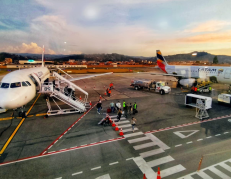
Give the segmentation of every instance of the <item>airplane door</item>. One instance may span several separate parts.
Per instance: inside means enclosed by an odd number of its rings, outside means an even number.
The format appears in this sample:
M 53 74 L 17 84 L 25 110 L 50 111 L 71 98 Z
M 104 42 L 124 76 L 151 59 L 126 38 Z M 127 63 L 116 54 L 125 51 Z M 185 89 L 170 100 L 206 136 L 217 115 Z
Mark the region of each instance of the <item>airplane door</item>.
M 230 69 L 226 69 L 225 72 L 224 78 L 226 79 L 230 79 Z
M 31 74 L 30 77 L 32 81 L 33 81 L 36 86 L 36 89 L 40 91 L 41 87 L 41 82 L 39 78 L 36 74 Z

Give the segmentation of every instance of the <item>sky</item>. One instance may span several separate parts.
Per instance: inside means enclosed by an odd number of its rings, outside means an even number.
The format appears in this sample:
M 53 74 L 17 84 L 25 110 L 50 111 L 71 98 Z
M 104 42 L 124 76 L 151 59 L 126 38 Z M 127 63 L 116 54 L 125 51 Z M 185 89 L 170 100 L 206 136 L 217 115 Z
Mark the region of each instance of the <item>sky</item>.
M 0 0 L 0 52 L 21 53 L 42 53 L 42 48 L 45 44 L 45 53 L 52 54 L 72 54 L 113 53 L 117 53 L 126 55 L 151 57 L 156 56 L 156 50 L 161 50 L 163 55 L 170 55 L 182 53 L 190 53 L 194 51 L 204 51 L 218 55 L 231 55 L 231 0 L 124 0 Z

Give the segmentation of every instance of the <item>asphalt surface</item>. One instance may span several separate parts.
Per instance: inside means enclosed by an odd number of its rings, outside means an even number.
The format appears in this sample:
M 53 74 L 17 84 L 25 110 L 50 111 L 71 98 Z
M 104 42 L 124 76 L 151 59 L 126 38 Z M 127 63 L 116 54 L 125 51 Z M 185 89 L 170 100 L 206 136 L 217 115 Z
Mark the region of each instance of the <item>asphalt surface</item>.
M 95 106 L 88 113 L 81 118 L 82 114 L 74 114 L 55 116 L 44 118 L 44 116 L 36 116 L 36 114 L 41 114 L 47 112 L 47 106 L 42 94 L 29 114 L 34 115 L 26 119 L 3 154 L 0 158 L 0 174 L 1 178 L 95 178 L 106 175 L 113 179 L 120 178 L 142 178 L 144 172 L 148 178 L 155 178 L 159 166 L 162 178 L 177 178 L 185 176 L 196 178 L 204 178 L 195 173 L 202 155 L 204 156 L 201 167 L 204 176 L 209 176 L 212 178 L 218 178 L 231 177 L 231 171 L 227 170 L 230 165 L 231 168 L 231 162 L 227 161 L 223 164 L 222 162 L 231 158 L 230 145 L 231 129 L 231 118 L 230 105 L 217 104 L 217 95 L 228 87 L 220 84 L 213 84 L 214 91 L 210 94 L 202 94 L 213 98 L 213 107 L 208 111 L 211 121 L 201 121 L 195 117 L 195 108 L 189 108 L 184 105 L 185 96 L 186 92 L 182 92 L 180 88 L 176 88 L 176 84 L 171 77 L 154 76 L 144 73 L 133 73 L 129 74 L 117 74 L 78 81 L 74 83 L 81 87 L 89 93 L 89 101 L 96 102 L 102 94 L 103 104 L 102 114 L 97 114 Z M 122 104 L 123 99 L 128 103 L 136 102 L 138 105 L 138 113 L 134 116 L 137 120 L 136 130 L 133 136 L 129 136 L 133 131 L 124 132 L 124 137 L 119 136 L 119 132 L 117 132 L 110 126 L 102 126 L 97 124 L 105 115 L 106 111 L 111 101 L 116 102 L 119 100 Z M 135 78 L 168 81 L 168 85 L 172 87 L 171 93 L 163 96 L 157 93 L 143 90 L 136 91 L 130 87 L 130 81 Z M 2 147 L 18 124 L 21 119 L 14 118 L 10 127 L 11 120 L 0 120 L 0 132 L 4 131 L 0 139 L 0 147 Z M 130 120 L 133 115 L 129 115 L 127 119 L 122 119 L 123 123 L 119 124 L 125 131 L 131 129 Z M 109 86 L 109 82 L 113 82 L 115 87 L 110 98 L 104 95 L 105 89 Z M 0 114 L 0 118 L 10 117 L 13 111 L 7 111 L 6 113 Z M 77 120 L 79 121 L 69 130 L 63 134 Z M 33 101 L 27 105 L 27 110 L 32 105 Z M 210 167 L 215 164 L 216 169 Z M 221 172 L 226 175 L 220 174 L 217 170 Z M 109 114 L 113 116 L 117 114 Z

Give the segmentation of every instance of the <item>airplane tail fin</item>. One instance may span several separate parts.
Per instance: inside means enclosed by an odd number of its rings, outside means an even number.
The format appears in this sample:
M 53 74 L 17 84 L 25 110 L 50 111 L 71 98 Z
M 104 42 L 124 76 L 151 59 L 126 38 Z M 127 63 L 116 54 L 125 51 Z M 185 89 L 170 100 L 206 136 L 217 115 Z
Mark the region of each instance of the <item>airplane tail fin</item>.
M 157 59 L 157 64 L 160 69 L 167 73 L 165 67 L 169 65 L 168 64 L 164 57 L 162 55 L 161 51 L 159 50 L 156 51 Z
M 42 67 L 44 67 L 44 50 L 45 52 L 44 48 L 44 44 L 43 46 L 42 59 Z

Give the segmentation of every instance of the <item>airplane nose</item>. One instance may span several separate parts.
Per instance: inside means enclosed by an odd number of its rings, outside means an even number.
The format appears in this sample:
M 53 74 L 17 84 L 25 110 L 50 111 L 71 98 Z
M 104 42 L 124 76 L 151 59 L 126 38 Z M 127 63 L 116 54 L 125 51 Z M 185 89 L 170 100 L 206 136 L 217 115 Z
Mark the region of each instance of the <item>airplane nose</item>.
M 13 93 L 9 92 L 7 92 L 0 90 L 0 107 L 3 109 L 12 109 L 16 108 L 15 105 L 17 105 L 17 95 Z

